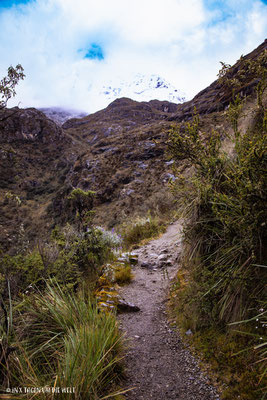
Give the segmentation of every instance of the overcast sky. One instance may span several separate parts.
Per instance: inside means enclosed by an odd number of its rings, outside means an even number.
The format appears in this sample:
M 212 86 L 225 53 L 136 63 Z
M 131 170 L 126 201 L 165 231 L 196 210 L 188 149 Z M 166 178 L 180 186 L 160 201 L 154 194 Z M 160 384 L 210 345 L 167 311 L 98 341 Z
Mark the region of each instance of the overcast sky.
M 264 41 L 267 29 L 267 1 L 257 0 L 96 0 L 0 0 L 0 77 L 4 76 L 8 67 L 21 62 L 27 78 L 19 84 L 16 98 L 8 103 L 10 107 L 19 103 L 21 107 L 32 106 L 60 106 L 92 112 L 105 106 L 97 97 L 99 88 L 112 79 L 131 80 L 135 73 L 158 75 L 186 94 L 188 100 L 215 80 L 222 61 L 232 64 L 243 54 L 247 54 Z

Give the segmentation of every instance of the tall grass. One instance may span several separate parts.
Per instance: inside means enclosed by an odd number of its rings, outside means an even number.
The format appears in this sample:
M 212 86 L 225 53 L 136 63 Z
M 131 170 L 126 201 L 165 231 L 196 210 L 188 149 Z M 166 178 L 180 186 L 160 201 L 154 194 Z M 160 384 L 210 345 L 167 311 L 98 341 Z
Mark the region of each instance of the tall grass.
M 77 295 L 63 291 L 58 285 L 47 284 L 47 289 L 44 294 L 38 293 L 25 299 L 16 329 L 18 340 L 18 351 L 13 355 L 12 376 L 12 382 L 13 386 L 34 387 L 57 387 L 61 388 L 68 387 L 75 388 L 73 393 L 68 394 L 60 392 L 56 394 L 57 398 L 86 399 L 99 399 L 105 394 L 114 389 L 116 382 L 121 371 L 120 352 L 122 341 L 114 315 L 110 313 L 100 313 L 90 295 L 84 291 L 80 291 Z M 53 393 L 40 393 L 35 398 L 53 399 Z

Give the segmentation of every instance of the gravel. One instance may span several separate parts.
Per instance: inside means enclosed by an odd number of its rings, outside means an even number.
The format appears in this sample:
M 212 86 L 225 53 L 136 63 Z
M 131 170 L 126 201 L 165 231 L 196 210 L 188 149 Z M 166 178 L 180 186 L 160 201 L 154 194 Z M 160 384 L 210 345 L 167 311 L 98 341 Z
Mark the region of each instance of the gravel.
M 138 265 L 133 268 L 135 277 L 131 284 L 121 289 L 121 294 L 127 302 L 133 303 L 140 308 L 140 312 L 120 314 L 119 318 L 121 328 L 125 333 L 128 345 L 125 357 L 126 373 L 126 387 L 133 389 L 124 395 L 129 400 L 166 400 L 170 399 L 177 400 L 219 400 L 219 396 L 215 388 L 209 384 L 209 379 L 200 369 L 197 360 L 183 343 L 178 331 L 168 324 L 166 305 L 169 282 L 175 275 L 179 266 L 177 262 L 181 249 L 181 225 L 177 222 L 170 226 L 164 235 L 136 251 L 139 257 Z M 173 263 L 162 270 L 155 264 L 153 269 L 141 268 L 142 263 L 149 263 L 149 253 L 161 255 L 163 251 Z

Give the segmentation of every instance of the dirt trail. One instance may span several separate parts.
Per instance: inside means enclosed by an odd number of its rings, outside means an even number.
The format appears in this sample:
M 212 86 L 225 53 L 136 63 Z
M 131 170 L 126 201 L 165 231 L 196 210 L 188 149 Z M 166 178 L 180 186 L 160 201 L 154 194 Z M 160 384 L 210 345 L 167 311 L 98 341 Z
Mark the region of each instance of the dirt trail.
M 137 266 L 133 267 L 134 279 L 132 283 L 122 289 L 122 298 L 140 307 L 140 312 L 121 314 L 119 318 L 122 330 L 124 330 L 129 341 L 129 348 L 126 355 L 127 387 L 134 387 L 136 388 L 125 395 L 128 400 L 166 400 L 170 399 L 181 400 L 218 400 L 219 396 L 214 388 L 208 384 L 208 380 L 199 369 L 197 361 L 184 346 L 178 333 L 168 323 L 165 309 L 169 284 L 171 279 L 175 276 L 178 266 L 179 255 L 181 251 L 181 225 L 177 222 L 169 226 L 164 235 L 136 251 L 139 260 Z M 166 268 L 159 267 L 161 263 L 169 264 Z

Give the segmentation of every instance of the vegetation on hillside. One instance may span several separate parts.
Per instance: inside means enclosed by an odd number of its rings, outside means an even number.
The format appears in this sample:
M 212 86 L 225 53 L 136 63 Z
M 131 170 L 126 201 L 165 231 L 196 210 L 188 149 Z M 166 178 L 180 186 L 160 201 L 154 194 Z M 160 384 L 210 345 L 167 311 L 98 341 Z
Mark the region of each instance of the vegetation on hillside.
M 58 388 L 56 393 L 59 398 L 86 399 L 99 399 L 115 391 L 121 371 L 120 354 L 122 340 L 117 325 L 114 313 L 102 310 L 96 300 L 95 292 L 102 269 L 103 264 L 114 259 L 114 252 L 121 242 L 117 235 L 92 225 L 91 221 L 93 193 L 75 189 L 68 197 L 68 210 L 72 223 L 62 228 L 56 226 L 51 235 L 50 239 L 45 242 L 40 241 L 34 249 L 30 248 L 29 243 L 22 238 L 22 245 L 16 249 L 16 253 L 2 253 L 0 262 L 1 310 L 0 384 L 3 389 L 21 387 L 26 388 L 23 393 L 25 397 L 32 395 L 39 399 L 53 399 L 55 395 L 51 388 Z M 31 394 L 31 388 L 48 388 L 43 392 Z M 62 392 L 64 387 L 71 388 L 69 394 Z M 126 277 L 118 276 L 118 281 Z
M 226 389 L 224 398 L 229 400 L 238 395 L 243 399 L 258 399 L 266 393 L 263 385 L 264 365 L 267 339 L 264 320 L 266 313 L 266 246 L 267 242 L 266 229 L 266 182 L 267 114 L 263 104 L 263 95 L 266 88 L 266 51 L 254 62 L 246 63 L 236 76 L 237 83 L 228 79 L 228 69 L 224 66 L 221 78 L 233 87 L 233 100 L 225 114 L 234 129 L 227 136 L 229 152 L 225 153 L 221 147 L 222 143 L 220 135 L 215 131 L 205 133 L 200 130 L 200 123 L 198 115 L 194 115 L 193 120 L 182 128 L 174 127 L 170 134 L 169 149 L 172 157 L 178 162 L 184 160 L 191 169 L 190 178 L 175 170 L 179 179 L 172 184 L 180 210 L 186 219 L 184 231 L 185 243 L 183 258 L 183 270 L 179 273 L 173 295 L 180 320 L 185 328 L 195 331 L 195 342 L 209 356 L 213 351 L 213 360 L 216 359 L 227 385 L 235 385 L 235 389 L 228 394 Z M 238 119 L 245 100 L 237 93 L 240 81 L 251 71 L 258 80 L 258 105 L 254 111 L 255 115 L 253 127 L 243 134 L 238 130 Z M 234 353 L 242 353 L 243 361 L 246 360 L 238 374 L 234 370 L 238 364 L 235 360 Z M 216 353 L 220 348 L 220 358 Z M 246 336 L 245 340 L 240 331 Z

